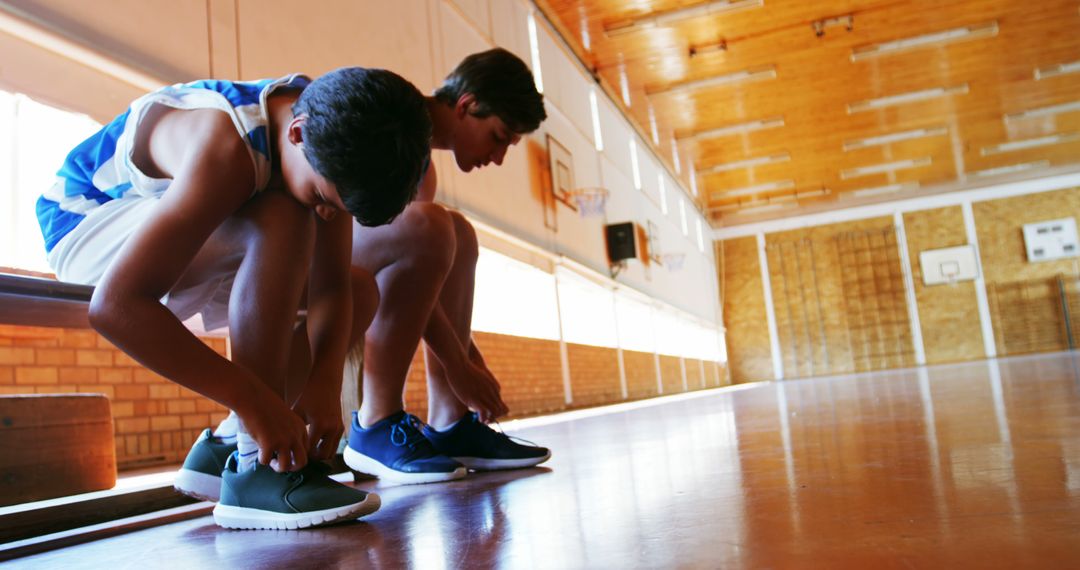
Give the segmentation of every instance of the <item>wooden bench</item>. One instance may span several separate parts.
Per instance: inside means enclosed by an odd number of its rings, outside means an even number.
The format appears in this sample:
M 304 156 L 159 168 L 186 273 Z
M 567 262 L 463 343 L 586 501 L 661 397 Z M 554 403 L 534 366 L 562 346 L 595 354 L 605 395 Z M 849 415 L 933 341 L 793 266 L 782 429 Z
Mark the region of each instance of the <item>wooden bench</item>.
M 87 309 L 94 287 L 68 283 L 42 278 L 0 273 L 0 323 L 5 324 L 69 328 L 89 328 Z

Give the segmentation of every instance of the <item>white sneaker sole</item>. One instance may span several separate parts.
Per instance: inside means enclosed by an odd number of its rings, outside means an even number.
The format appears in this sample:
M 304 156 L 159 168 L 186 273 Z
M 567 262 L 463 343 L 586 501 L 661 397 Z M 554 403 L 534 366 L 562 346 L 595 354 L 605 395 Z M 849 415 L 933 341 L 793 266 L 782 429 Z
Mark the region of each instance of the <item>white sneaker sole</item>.
M 492 459 L 472 457 L 453 457 L 454 460 L 461 463 L 470 469 L 486 471 L 515 469 L 532 467 L 550 459 L 551 455 L 550 450 L 547 454 L 541 457 L 517 459 Z
M 299 513 L 281 513 L 243 507 L 219 504 L 214 508 L 213 515 L 215 522 L 220 526 L 232 529 L 265 529 L 292 530 L 319 526 L 349 519 L 354 519 L 373 513 L 381 507 L 381 501 L 378 495 L 369 492 L 363 501 L 354 504 L 318 511 Z
M 200 500 L 216 502 L 220 501 L 221 477 L 186 469 L 180 469 L 174 480 L 174 488 L 181 493 Z
M 377 461 L 358 452 L 347 446 L 343 454 L 345 463 L 352 469 L 359 472 L 375 476 L 384 481 L 402 484 L 419 484 L 448 481 L 464 478 L 468 470 L 464 467 L 458 468 L 451 472 L 439 473 L 410 473 L 394 470 Z

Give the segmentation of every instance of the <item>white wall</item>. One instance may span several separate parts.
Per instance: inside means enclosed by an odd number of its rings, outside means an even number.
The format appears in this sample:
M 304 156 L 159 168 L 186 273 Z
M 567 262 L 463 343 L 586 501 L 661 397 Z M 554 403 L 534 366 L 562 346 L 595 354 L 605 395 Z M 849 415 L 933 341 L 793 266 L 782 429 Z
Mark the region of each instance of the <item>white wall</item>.
M 16 0 L 9 3 L 56 31 L 169 82 L 212 76 L 248 79 L 301 71 L 313 75 L 347 64 L 389 68 L 412 80 L 421 90 L 429 93 L 463 56 L 499 44 L 531 62 L 527 17 L 534 5 L 524 0 L 430 0 L 382 1 L 324 0 L 299 4 L 284 0 L 241 2 L 234 0 L 115 0 L 107 3 L 72 0 Z M 441 200 L 496 228 L 604 274 L 608 271 L 603 235 L 604 223 L 651 220 L 658 226 L 664 251 L 686 253 L 683 271 L 673 273 L 655 265 L 648 269 L 633 261 L 618 281 L 712 323 L 720 323 L 713 248 L 698 249 L 694 223 L 701 216 L 687 197 L 689 236 L 682 234 L 678 203 L 685 190 L 670 177 L 601 89 L 597 89 L 604 151 L 596 152 L 588 93 L 594 82 L 538 14 L 537 21 L 544 89 L 549 117 L 540 130 L 508 153 L 502 166 L 465 174 L 457 170 L 450 156 L 436 156 Z M 0 33 L 0 48 L 4 54 L 0 84 L 107 121 L 138 93 L 131 86 L 68 62 L 47 51 Z M 537 165 L 530 165 L 529 143 L 545 148 L 549 132 L 572 152 L 577 186 L 602 186 L 612 192 L 605 218 L 583 218 L 559 205 L 557 231 L 545 227 L 542 198 L 532 184 Z M 636 138 L 643 190 L 634 189 L 629 139 Z M 667 176 L 668 214 L 661 213 L 657 173 Z M 11 54 L 20 56 L 8 66 Z

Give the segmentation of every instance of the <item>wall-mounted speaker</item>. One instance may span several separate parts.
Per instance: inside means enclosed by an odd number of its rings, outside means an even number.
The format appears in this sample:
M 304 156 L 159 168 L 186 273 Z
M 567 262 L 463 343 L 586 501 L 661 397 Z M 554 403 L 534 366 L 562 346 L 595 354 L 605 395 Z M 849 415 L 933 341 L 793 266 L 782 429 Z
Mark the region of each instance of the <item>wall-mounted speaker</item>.
M 632 222 L 621 222 L 623 223 L 607 224 L 605 227 L 605 238 L 609 262 L 613 264 L 629 259 L 637 258 L 637 252 L 635 244 L 635 224 Z

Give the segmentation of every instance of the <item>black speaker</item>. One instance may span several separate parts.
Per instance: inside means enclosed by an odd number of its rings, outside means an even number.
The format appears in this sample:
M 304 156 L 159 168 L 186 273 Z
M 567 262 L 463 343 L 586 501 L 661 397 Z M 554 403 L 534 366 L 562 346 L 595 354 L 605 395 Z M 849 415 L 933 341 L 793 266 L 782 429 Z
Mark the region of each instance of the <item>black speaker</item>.
M 605 234 L 608 256 L 610 263 L 616 263 L 620 261 L 637 257 L 635 242 L 635 227 L 633 222 L 621 222 L 623 223 L 609 224 L 605 225 Z

